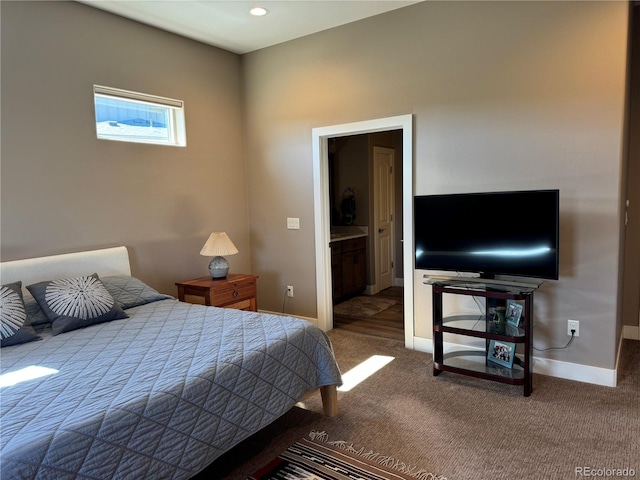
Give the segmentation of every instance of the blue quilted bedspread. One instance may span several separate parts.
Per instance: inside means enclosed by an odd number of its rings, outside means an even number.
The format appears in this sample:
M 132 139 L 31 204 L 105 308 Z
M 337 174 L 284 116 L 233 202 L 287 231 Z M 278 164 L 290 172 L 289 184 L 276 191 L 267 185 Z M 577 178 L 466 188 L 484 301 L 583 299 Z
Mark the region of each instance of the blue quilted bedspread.
M 342 382 L 330 342 L 323 332 L 308 322 L 290 317 L 187 304 L 171 300 L 163 300 L 126 310 L 130 317 L 47 338 L 43 341 L 2 348 L 2 374 L 35 366 L 50 369 L 48 375 L 1 388 L 0 475 L 1 479 L 183 479 L 194 475 L 227 450 L 285 413 L 310 389 Z

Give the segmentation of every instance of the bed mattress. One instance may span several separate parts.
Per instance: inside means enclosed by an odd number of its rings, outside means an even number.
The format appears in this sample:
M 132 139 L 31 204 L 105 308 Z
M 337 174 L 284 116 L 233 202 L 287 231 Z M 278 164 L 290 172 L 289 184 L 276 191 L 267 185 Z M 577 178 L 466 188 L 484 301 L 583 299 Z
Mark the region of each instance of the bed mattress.
M 1 388 L 1 477 L 9 479 L 179 479 L 192 477 L 224 452 L 285 413 L 310 389 L 342 382 L 331 345 L 325 333 L 308 322 L 291 317 L 195 305 L 168 299 L 125 310 L 130 317 L 46 338 L 42 341 L 2 349 L 2 374 L 43 366 L 50 374 Z

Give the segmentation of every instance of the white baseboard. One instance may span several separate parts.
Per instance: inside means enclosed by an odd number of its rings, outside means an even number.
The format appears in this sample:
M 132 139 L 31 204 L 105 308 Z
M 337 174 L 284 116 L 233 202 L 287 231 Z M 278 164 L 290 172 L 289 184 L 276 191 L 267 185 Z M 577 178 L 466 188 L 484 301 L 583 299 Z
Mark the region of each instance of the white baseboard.
M 414 337 L 414 348 L 415 350 L 432 354 L 433 352 L 433 344 L 432 339 L 429 339 L 421 337 Z
M 617 370 L 572 363 L 537 357 L 534 357 L 534 365 L 533 369 L 534 373 L 541 374 L 571 380 L 594 384 L 603 386 L 614 387 L 617 385 Z
M 404 278 L 395 278 L 393 284 L 393 286 L 400 287 L 404 287 Z
M 620 360 L 622 353 L 622 348 L 623 344 L 624 336 L 621 335 L 619 341 L 617 353 L 615 366 L 616 374 L 616 383 L 618 380 L 618 375 L 620 372 L 619 365 L 620 367 Z
M 623 330 L 623 338 L 627 339 L 640 340 L 640 326 L 624 325 Z
M 533 357 L 533 373 L 540 374 L 560 378 L 594 384 L 604 386 L 615 387 L 617 383 L 617 369 L 608 369 L 537 357 Z M 419 351 L 433 353 L 433 346 L 432 339 L 418 337 L 414 337 L 414 348 Z M 445 342 L 445 351 L 454 348 L 471 348 L 463 345 L 449 343 Z

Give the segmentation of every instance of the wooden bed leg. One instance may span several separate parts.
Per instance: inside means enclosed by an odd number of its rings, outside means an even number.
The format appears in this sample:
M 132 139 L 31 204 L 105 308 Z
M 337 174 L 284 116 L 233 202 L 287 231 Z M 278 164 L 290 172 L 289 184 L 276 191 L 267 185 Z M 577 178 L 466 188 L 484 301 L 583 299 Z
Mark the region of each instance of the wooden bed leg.
M 335 417 L 338 413 L 337 386 L 334 383 L 334 385 L 322 386 L 320 389 L 323 407 L 324 414 L 330 417 Z

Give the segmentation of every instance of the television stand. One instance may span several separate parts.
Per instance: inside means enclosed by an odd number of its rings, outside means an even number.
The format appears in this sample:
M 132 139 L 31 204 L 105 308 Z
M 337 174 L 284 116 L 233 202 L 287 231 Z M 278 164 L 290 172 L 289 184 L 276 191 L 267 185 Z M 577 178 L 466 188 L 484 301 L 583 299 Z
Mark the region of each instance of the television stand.
M 480 279 L 483 283 L 471 281 L 463 277 L 455 277 L 449 280 L 430 278 L 424 282 L 432 286 L 433 330 L 433 375 L 437 376 L 443 371 L 461 374 L 507 384 L 523 386 L 524 396 L 529 396 L 533 390 L 532 377 L 532 357 L 533 293 L 539 286 L 531 284 L 527 287 L 499 284 L 487 284 L 493 280 Z M 444 294 L 484 297 L 487 315 L 458 315 L 443 317 L 443 298 Z M 496 323 L 489 312 L 500 306 L 505 306 L 508 300 L 521 301 L 522 309 L 521 324 L 517 327 L 505 323 Z M 453 334 L 485 339 L 485 349 L 479 349 L 470 347 L 444 352 L 444 334 Z M 504 366 L 489 359 L 489 354 L 496 346 L 505 345 L 513 347 L 509 360 L 513 359 L 513 366 Z M 515 355 L 517 347 L 523 350 Z

